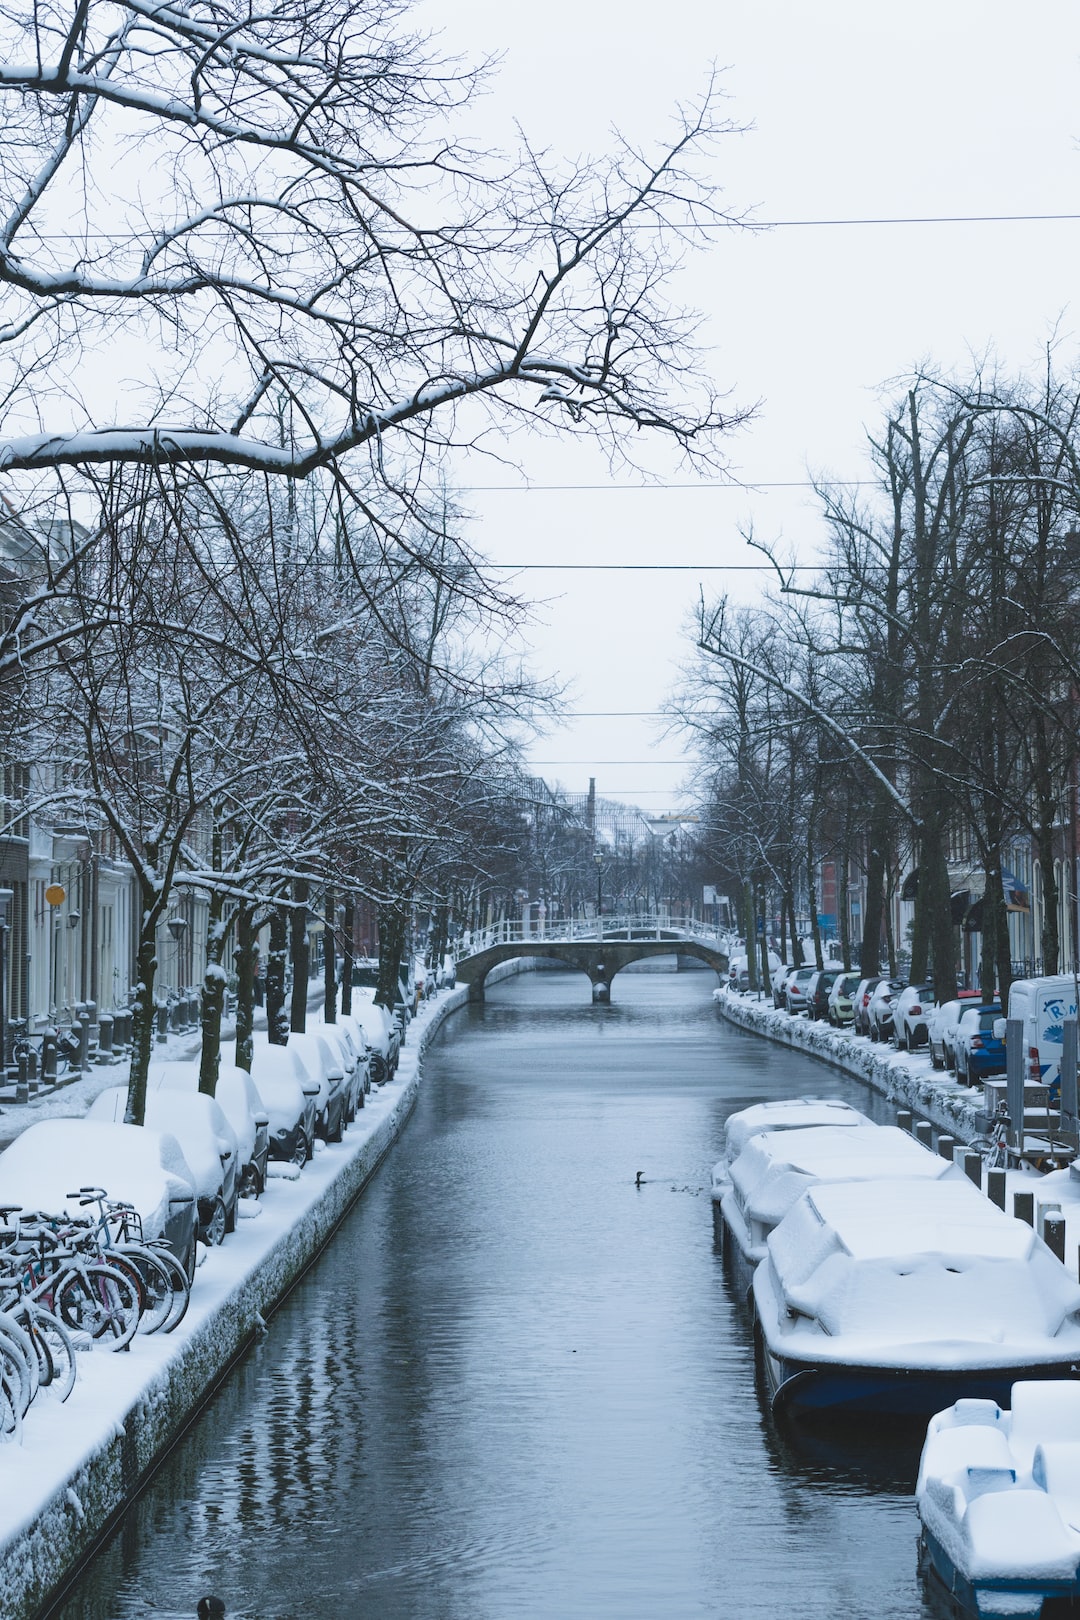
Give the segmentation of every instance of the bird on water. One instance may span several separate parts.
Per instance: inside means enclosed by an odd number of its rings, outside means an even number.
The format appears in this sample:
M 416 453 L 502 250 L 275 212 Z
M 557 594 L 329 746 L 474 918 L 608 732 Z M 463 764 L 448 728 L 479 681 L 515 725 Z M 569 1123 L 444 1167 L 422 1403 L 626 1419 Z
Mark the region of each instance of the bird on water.
M 208 1595 L 199 1599 L 197 1607 L 197 1620 L 225 1620 L 226 1611 L 223 1600 L 216 1596 Z

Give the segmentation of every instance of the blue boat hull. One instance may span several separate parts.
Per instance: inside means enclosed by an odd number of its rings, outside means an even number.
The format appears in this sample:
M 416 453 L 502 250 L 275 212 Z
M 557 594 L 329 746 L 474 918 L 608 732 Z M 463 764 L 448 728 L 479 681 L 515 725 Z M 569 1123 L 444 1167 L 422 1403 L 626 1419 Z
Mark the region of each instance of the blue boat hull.
M 846 1365 L 812 1365 L 776 1357 L 762 1339 L 762 1354 L 773 1410 L 802 1415 L 824 1412 L 836 1414 L 887 1414 L 898 1417 L 927 1418 L 964 1398 L 987 1398 L 1006 1408 L 1010 1405 L 1012 1384 L 1019 1380 L 1059 1379 L 1077 1376 L 1078 1367 L 1072 1362 L 987 1369 L 941 1369 L 928 1371 Z
M 1080 1616 L 1080 1580 L 1035 1582 L 1019 1579 L 987 1579 L 972 1581 L 957 1567 L 933 1534 L 924 1527 L 919 1542 L 919 1572 L 937 1581 L 964 1612 L 975 1620 L 1040 1620 L 1045 1599 L 1054 1599 L 1054 1615 L 1062 1620 L 1071 1615 Z

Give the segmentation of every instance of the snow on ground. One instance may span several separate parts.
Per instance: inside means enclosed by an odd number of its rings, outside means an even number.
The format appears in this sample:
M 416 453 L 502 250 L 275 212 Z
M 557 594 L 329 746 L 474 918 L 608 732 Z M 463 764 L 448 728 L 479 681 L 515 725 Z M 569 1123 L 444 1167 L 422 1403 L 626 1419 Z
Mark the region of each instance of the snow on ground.
M 907 1053 L 857 1034 L 850 1029 L 839 1029 L 776 1009 L 760 995 L 740 995 L 725 987 L 713 993 L 719 1010 L 729 1020 L 781 1043 L 807 1051 L 862 1080 L 898 1105 L 927 1117 L 940 1131 L 955 1135 L 960 1143 L 971 1143 L 978 1134 L 982 1102 L 982 1089 L 962 1087 L 949 1072 L 934 1071 L 927 1052 Z M 1028 1168 L 1008 1171 L 1006 1182 L 1006 1213 L 1013 1214 L 1013 1194 L 1027 1191 L 1034 1195 L 1037 1230 L 1043 1211 L 1057 1204 L 1066 1223 L 1065 1264 L 1072 1276 L 1080 1276 L 1080 1180 L 1067 1168 L 1042 1175 Z
M 321 1199 L 345 1167 L 359 1157 L 388 1116 L 398 1110 L 415 1085 L 424 1038 L 441 1020 L 441 1016 L 465 1002 L 466 991 L 444 991 L 423 1005 L 411 1026 L 395 1080 L 371 1092 L 342 1143 L 327 1145 L 296 1179 L 273 1175 L 260 1201 L 258 1219 L 243 1219 L 220 1247 L 205 1252 L 194 1282 L 189 1310 L 181 1326 L 171 1335 L 136 1335 L 127 1351 L 116 1353 L 99 1349 L 79 1356 L 79 1376 L 69 1400 L 63 1405 L 43 1391 L 29 1408 L 21 1438 L 0 1446 L 0 1547 L 6 1547 L 32 1524 L 93 1453 L 122 1431 L 125 1413 L 178 1360 L 186 1344 L 222 1310 L 243 1280 L 259 1269 L 279 1243 Z M 34 1106 L 28 1105 L 16 1111 L 25 1126 L 43 1117 L 83 1114 L 96 1092 L 116 1083 L 121 1067 L 100 1070 Z M 187 1035 L 155 1048 L 155 1056 L 188 1057 L 198 1036 Z M 8 1108 L 5 1123 L 15 1111 Z

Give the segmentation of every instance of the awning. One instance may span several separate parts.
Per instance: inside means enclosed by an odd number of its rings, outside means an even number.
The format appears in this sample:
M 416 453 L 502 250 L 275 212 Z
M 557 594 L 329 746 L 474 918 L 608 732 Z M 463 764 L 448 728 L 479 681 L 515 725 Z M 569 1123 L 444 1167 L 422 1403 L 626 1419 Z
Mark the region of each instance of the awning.
M 954 926 L 961 924 L 964 920 L 972 903 L 973 898 L 971 890 L 965 888 L 953 892 L 950 896 L 951 920 Z
M 906 902 L 914 902 L 917 896 L 919 871 L 918 867 L 914 867 L 903 880 L 900 892 L 900 900 Z

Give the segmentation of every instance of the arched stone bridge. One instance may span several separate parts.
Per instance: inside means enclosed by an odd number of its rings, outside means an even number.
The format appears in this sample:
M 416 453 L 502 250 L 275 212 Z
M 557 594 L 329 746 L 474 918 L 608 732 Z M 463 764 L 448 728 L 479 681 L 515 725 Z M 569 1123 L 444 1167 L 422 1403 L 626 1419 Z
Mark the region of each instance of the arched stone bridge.
M 617 973 L 631 963 L 658 956 L 694 956 L 713 969 L 721 979 L 727 974 L 728 956 L 713 943 L 707 943 L 680 928 L 662 928 L 648 922 L 632 923 L 614 927 L 605 925 L 602 937 L 597 936 L 594 924 L 591 937 L 568 938 L 528 936 L 488 942 L 486 938 L 476 942 L 481 948 L 457 958 L 457 983 L 468 987 L 470 1001 L 483 1001 L 485 980 L 493 967 L 502 962 L 523 957 L 552 959 L 589 976 L 594 1001 L 609 1001 L 611 981 Z

